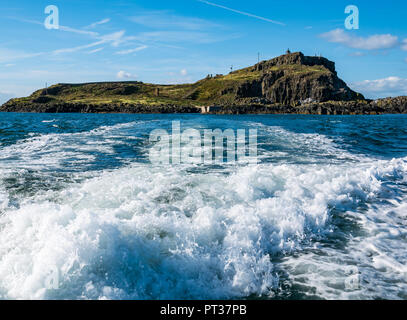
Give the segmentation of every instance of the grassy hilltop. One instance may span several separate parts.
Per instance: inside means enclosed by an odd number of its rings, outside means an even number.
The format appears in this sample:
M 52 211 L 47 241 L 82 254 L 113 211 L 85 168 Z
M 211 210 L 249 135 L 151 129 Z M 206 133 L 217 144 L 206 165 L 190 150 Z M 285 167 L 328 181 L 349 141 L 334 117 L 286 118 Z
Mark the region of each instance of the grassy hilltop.
M 256 66 L 235 71 L 227 75 L 217 75 L 203 79 L 193 84 L 167 85 L 150 84 L 139 82 L 110 82 L 75 84 L 57 84 L 46 89 L 38 90 L 28 97 L 13 99 L 12 103 L 51 103 L 64 102 L 98 104 L 114 104 L 121 103 L 154 105 L 169 104 L 184 105 L 231 104 L 245 101 L 245 98 L 262 97 L 262 93 L 257 93 L 244 92 L 244 88 L 259 84 L 262 79 L 268 75 L 280 75 L 279 83 L 295 78 L 301 80 L 317 80 L 324 76 L 329 77 L 332 72 L 322 65 L 309 66 L 300 64 L 280 65 L 272 66 L 265 69 L 259 70 L 266 63 L 262 63 Z

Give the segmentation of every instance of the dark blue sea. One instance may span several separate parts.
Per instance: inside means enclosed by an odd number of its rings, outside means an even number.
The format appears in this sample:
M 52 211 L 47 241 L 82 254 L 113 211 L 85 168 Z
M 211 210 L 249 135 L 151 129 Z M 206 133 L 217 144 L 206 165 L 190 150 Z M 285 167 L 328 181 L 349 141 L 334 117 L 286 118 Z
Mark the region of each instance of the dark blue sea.
M 245 115 L 237 116 L 191 115 L 46 114 L 0 113 L 0 299 L 333 299 L 407 299 L 407 115 L 360 116 Z M 157 164 L 150 161 L 149 154 L 154 145 L 149 134 L 157 128 L 171 133 L 174 120 L 180 124 L 181 130 L 194 129 L 202 132 L 209 129 L 257 131 L 257 163 L 203 163 Z

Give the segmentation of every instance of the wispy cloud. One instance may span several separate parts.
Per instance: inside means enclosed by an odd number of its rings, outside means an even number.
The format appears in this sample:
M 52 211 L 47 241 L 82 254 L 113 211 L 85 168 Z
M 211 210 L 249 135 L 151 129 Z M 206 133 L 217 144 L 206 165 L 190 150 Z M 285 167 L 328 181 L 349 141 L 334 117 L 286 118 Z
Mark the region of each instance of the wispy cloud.
M 227 35 L 212 34 L 212 33 L 193 31 L 154 31 L 150 32 L 142 32 L 135 36 L 129 37 L 126 39 L 131 40 L 136 40 L 142 42 L 149 42 L 172 43 L 197 43 L 201 44 L 212 43 L 223 41 L 230 39 L 235 39 L 241 36 L 237 34 Z
M 143 45 L 133 49 L 124 50 L 116 52 L 116 54 L 123 55 L 125 55 L 141 51 L 147 49 L 148 47 L 147 45 Z
M 59 30 L 67 32 L 75 33 L 95 37 L 99 35 L 100 34 L 96 32 L 79 29 L 73 28 L 66 26 L 59 26 Z
M 398 37 L 390 34 L 379 34 L 370 36 L 365 38 L 352 35 L 348 33 L 342 29 L 336 29 L 329 32 L 321 34 L 320 37 L 330 42 L 335 43 L 339 43 L 351 48 L 357 49 L 370 50 L 387 49 L 395 47 L 399 44 Z
M 103 44 L 107 42 L 106 40 L 103 40 L 95 42 L 85 45 L 68 48 L 58 49 L 53 51 L 52 53 L 54 54 L 71 53 L 76 52 L 81 50 L 90 48 Z
M 93 54 L 101 51 L 104 50 L 104 47 L 100 47 L 102 48 L 98 48 L 87 52 L 87 54 Z
M 204 0 L 196 0 L 199 2 L 204 3 L 208 5 L 220 8 L 233 12 L 243 15 L 253 18 L 268 22 L 279 25 L 285 26 L 287 24 L 283 24 L 285 23 L 279 21 L 273 20 L 260 16 L 249 13 L 234 9 L 221 5 L 211 2 Z
M 357 51 L 352 53 L 351 52 L 350 56 L 357 57 L 361 57 L 366 55 L 366 54 L 365 52 Z
M 129 40 L 130 40 L 130 38 L 124 36 L 126 32 L 125 30 L 121 30 L 116 32 L 104 35 L 97 37 L 103 41 L 110 42 L 112 43 L 112 46 L 116 47 L 125 42 Z
M 21 22 L 33 24 L 44 26 L 44 22 L 37 21 L 35 20 L 20 18 L 21 17 L 8 16 L 7 19 L 9 19 Z
M 5 48 L 0 48 L 0 63 L 6 63 L 12 61 L 14 61 L 24 59 L 37 57 L 42 55 L 46 53 L 44 52 L 31 53 L 22 51 L 12 50 Z
M 208 28 L 219 27 L 219 25 L 209 21 L 200 18 L 188 17 L 176 15 L 168 11 L 164 10 L 165 11 L 152 11 L 144 12 L 138 16 L 134 16 L 130 18 L 131 21 L 136 23 L 150 28 L 161 29 L 172 29 L 193 30 L 199 30 Z
M 198 29 L 218 26 L 206 20 L 195 18 L 182 17 L 170 14 L 168 11 L 151 11 L 136 17 L 129 18 L 134 22 L 147 25 L 158 28 L 162 28 L 166 29 L 149 32 L 143 32 L 133 35 L 126 35 L 126 30 L 122 30 L 108 34 L 102 34 L 96 31 L 84 30 L 103 24 L 108 23 L 111 19 L 104 19 L 96 22 L 84 28 L 80 29 L 67 26 L 60 26 L 59 31 L 68 32 L 86 36 L 94 40 L 94 41 L 88 44 L 66 48 L 57 49 L 50 52 L 40 53 L 41 54 L 48 54 L 57 55 L 76 52 L 88 49 L 99 45 L 109 43 L 112 47 L 126 46 L 138 44 L 139 47 L 132 49 L 117 51 L 116 54 L 124 55 L 134 53 L 145 49 L 148 47 L 153 47 L 158 45 L 165 46 L 171 43 L 213 43 L 237 38 L 241 36 L 236 34 L 228 35 L 221 35 L 218 33 L 197 31 Z M 19 19 L 18 20 L 38 25 L 44 25 L 40 21 Z M 96 48 L 93 50 L 85 52 L 91 54 L 101 51 L 101 48 Z M 30 55 L 25 55 L 20 58 L 30 57 Z M 175 28 L 171 30 L 168 29 Z
M 125 32 L 125 30 L 121 30 L 121 31 L 99 36 L 94 37 L 99 40 L 86 45 L 77 46 L 69 48 L 58 49 L 51 52 L 54 54 L 71 53 L 98 46 L 103 44 L 110 43 L 113 47 L 117 47 L 120 44 L 127 41 L 129 39 L 125 37 L 124 38 Z M 97 49 L 95 50 L 91 53 L 97 52 L 101 50 Z
M 58 30 L 68 32 L 85 35 L 91 36 L 95 37 L 99 35 L 97 32 L 68 27 L 69 26 L 64 26 L 60 25 Z M 20 18 L 14 17 L 9 17 L 10 19 L 22 22 L 33 24 L 41 26 L 44 26 L 44 23 L 40 21 L 33 20 Z
M 111 20 L 110 18 L 106 18 L 106 19 L 101 20 L 93 23 L 85 27 L 87 29 L 91 29 L 97 27 L 97 26 L 105 24 L 110 22 Z
M 404 39 L 402 42 L 401 48 L 403 51 L 407 51 L 407 39 Z

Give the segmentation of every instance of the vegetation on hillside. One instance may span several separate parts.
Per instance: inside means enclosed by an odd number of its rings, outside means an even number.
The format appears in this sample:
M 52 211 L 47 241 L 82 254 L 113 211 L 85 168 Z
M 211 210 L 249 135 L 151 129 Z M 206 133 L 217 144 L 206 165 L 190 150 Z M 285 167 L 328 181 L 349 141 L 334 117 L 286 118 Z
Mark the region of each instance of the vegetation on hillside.
M 322 57 L 307 57 L 299 52 L 281 56 L 267 61 L 263 61 L 253 66 L 232 72 L 226 75 L 209 75 L 205 78 L 195 83 L 174 85 L 166 85 L 152 84 L 133 81 L 125 82 L 109 82 L 74 84 L 58 84 L 37 91 L 28 97 L 12 99 L 2 106 L 2 110 L 23 110 L 31 108 L 45 110 L 66 110 L 68 105 L 74 105 L 73 110 L 86 110 L 94 108 L 101 110 L 99 106 L 103 106 L 108 109 L 114 106 L 119 108 L 124 106 L 127 110 L 132 106 L 144 109 L 146 107 L 174 106 L 188 108 L 211 105 L 231 106 L 236 105 L 248 105 L 254 103 L 268 105 L 278 104 L 289 106 L 301 105 L 302 101 L 321 102 L 332 100 L 340 101 L 363 100 L 363 96 L 354 92 L 341 80 L 337 76 L 334 63 Z

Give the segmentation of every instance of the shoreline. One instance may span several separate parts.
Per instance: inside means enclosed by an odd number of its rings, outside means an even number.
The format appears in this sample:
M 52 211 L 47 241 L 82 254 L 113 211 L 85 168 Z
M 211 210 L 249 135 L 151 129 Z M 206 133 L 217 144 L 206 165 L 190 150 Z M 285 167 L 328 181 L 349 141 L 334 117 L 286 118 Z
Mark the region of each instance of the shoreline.
M 0 107 L 0 112 L 29 113 L 73 113 L 96 114 L 204 114 L 232 115 L 247 114 L 256 114 L 260 115 L 273 114 L 322 115 L 371 115 L 394 114 L 407 114 L 407 95 L 406 97 L 388 98 L 371 101 L 366 100 L 352 101 L 332 101 L 306 104 L 294 106 L 278 104 L 258 104 L 236 105 L 221 105 L 206 107 L 174 105 L 118 104 L 98 104 L 76 103 L 34 103 L 30 102 L 14 104 L 9 102 Z

